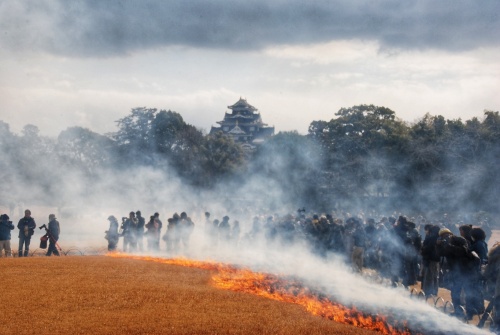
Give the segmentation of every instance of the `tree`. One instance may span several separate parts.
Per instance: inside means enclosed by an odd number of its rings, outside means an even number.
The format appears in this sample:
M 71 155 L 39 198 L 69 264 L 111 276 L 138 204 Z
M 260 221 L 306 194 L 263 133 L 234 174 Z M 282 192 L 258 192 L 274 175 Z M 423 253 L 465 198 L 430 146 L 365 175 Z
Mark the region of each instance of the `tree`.
M 62 159 L 66 166 L 84 171 L 88 175 L 94 175 L 101 169 L 112 166 L 114 162 L 114 150 L 116 149 L 115 142 L 108 137 L 95 133 L 88 129 L 80 127 L 70 127 L 59 134 L 57 141 L 56 150 L 58 154 Z
M 144 107 L 133 108 L 130 115 L 116 121 L 119 129 L 117 132 L 109 135 L 116 141 L 123 161 L 129 164 L 140 164 L 145 161 L 150 163 L 153 159 L 152 157 L 155 151 L 154 144 L 154 138 L 152 130 L 152 126 L 157 110 Z
M 244 152 L 242 148 L 239 144 L 235 143 L 233 139 L 225 135 L 221 132 L 218 132 L 212 135 L 209 135 L 205 138 L 203 154 L 203 168 L 205 172 L 205 178 L 209 185 L 214 185 L 215 183 L 223 178 L 229 178 L 241 171 L 246 161 Z
M 195 128 L 185 123 L 181 115 L 175 112 L 162 110 L 157 114 L 152 123 L 152 128 L 151 130 L 155 148 L 157 152 L 168 155 L 170 154 L 176 141 L 178 141 L 179 137 L 184 137 L 184 135 L 178 135 L 184 132 L 186 133 L 191 132 L 196 129 Z M 188 130 L 186 130 L 190 127 L 194 128 Z
M 346 199 L 359 198 L 366 196 L 378 195 L 382 196 L 391 192 L 389 188 L 391 184 L 390 179 L 395 178 L 398 172 L 392 162 L 397 162 L 404 156 L 408 141 L 408 133 L 406 125 L 395 117 L 395 112 L 385 107 L 380 107 L 372 105 L 361 105 L 348 108 L 341 108 L 335 115 L 339 117 L 328 121 L 315 121 L 310 124 L 308 137 L 316 141 L 323 149 L 326 181 L 332 193 Z

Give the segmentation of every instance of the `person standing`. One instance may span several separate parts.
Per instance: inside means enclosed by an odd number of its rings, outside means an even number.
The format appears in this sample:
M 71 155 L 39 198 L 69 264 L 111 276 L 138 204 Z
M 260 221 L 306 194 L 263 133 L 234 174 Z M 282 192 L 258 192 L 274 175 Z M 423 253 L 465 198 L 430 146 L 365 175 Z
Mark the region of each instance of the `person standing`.
M 60 225 L 56 218 L 55 214 L 50 214 L 49 217 L 49 221 L 48 228 L 47 232 L 49 236 L 49 245 L 48 250 L 46 256 L 51 256 L 53 252 L 55 256 L 60 256 L 59 252 L 57 248 L 57 242 L 59 238 L 60 232 Z
M 189 242 L 191 234 L 194 228 L 194 224 L 190 217 L 188 217 L 186 212 L 182 212 L 180 216 L 179 225 L 178 223 L 180 243 L 181 242 L 182 243 L 183 251 L 187 251 L 189 248 Z
M 153 216 L 154 216 L 155 222 L 159 223 L 158 224 L 158 230 L 157 239 L 156 243 L 158 247 L 157 246 L 157 250 L 160 250 L 160 242 L 162 226 L 163 226 L 162 222 L 159 217 L 160 217 L 160 214 L 157 212 L 155 212 Z
M 123 252 L 135 252 L 137 248 L 137 231 L 138 221 L 133 211 L 129 213 L 129 218 L 125 220 L 122 226 L 123 230 L 123 235 L 124 239 L 123 244 Z
M 145 219 L 142 215 L 141 211 L 137 210 L 139 211 L 136 211 L 137 227 L 136 233 L 137 243 L 138 248 L 140 252 L 142 252 L 144 248 L 143 247 L 143 243 L 145 224 Z
M 17 227 L 19 230 L 19 238 L 18 257 L 27 257 L 29 253 L 29 249 L 31 237 L 34 233 L 36 226 L 35 220 L 31 216 L 31 212 L 29 209 L 24 210 L 25 216 L 19 220 Z M 23 245 L 24 247 L 24 255 L 23 252 Z
M 147 229 L 147 241 L 148 251 L 159 251 L 159 242 L 158 244 L 160 231 L 158 219 L 155 218 L 155 216 L 151 216 L 149 221 L 145 226 Z
M 488 293 L 488 298 L 493 306 L 495 311 L 493 314 L 493 323 L 490 327 L 490 331 L 494 332 L 496 334 L 500 334 L 500 243 L 497 242 L 491 249 L 488 254 L 488 263 L 486 266 L 484 273 L 484 277 L 487 283 Z
M 109 225 L 110 223 L 108 230 L 104 232 L 106 233 L 105 237 L 108 241 L 108 251 L 115 251 L 117 247 L 119 239 L 118 226 L 118 221 L 115 216 L 111 215 L 108 217 Z
M 351 254 L 351 260 L 353 269 L 355 272 L 362 273 L 363 268 L 364 264 L 364 253 L 366 246 L 366 237 L 365 230 L 362 223 L 359 219 L 354 219 L 354 231 L 352 232 L 353 246 Z
M 461 295 L 463 289 L 465 293 L 465 300 L 467 301 L 467 295 L 470 294 L 467 290 L 468 279 L 467 277 L 468 271 L 467 271 L 468 243 L 464 237 L 456 236 L 447 228 L 441 228 L 438 234 L 439 236 L 436 242 L 438 255 L 441 257 L 445 257 L 448 269 L 449 285 L 454 312 L 452 315 L 461 318 L 467 317 L 460 308 L 461 304 Z M 469 308 L 466 303 L 465 307 Z
M 440 258 L 437 252 L 436 245 L 439 235 L 439 226 L 428 224 L 426 224 L 424 228 L 426 234 L 423 243 L 421 252 L 423 264 L 423 278 L 420 286 L 427 296 L 433 295 L 437 296 L 439 285 L 439 264 Z
M 6 257 L 10 257 L 12 256 L 10 243 L 11 237 L 11 232 L 14 228 L 14 226 L 10 220 L 9 222 L 9 216 L 6 214 L 4 214 L 0 216 L 0 257 L 2 257 L 2 251 L 5 250 L 5 255 Z

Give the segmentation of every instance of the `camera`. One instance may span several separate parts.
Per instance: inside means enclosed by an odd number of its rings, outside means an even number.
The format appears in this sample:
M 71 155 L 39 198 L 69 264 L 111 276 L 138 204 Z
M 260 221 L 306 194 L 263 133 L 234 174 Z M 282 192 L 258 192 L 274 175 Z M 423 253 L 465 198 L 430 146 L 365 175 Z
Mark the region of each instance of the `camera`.
M 47 230 L 48 229 L 46 225 L 47 224 L 43 224 L 43 225 L 39 227 L 40 230 L 44 228 Z

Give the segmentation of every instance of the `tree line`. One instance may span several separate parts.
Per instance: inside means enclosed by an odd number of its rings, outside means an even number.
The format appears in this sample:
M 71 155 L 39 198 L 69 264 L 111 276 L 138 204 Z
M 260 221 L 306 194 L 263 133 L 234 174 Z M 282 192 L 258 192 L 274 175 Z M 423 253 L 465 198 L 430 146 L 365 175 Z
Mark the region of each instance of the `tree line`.
M 405 122 L 396 117 L 396 113 L 388 108 L 371 105 L 360 105 L 340 109 L 330 121 L 318 120 L 310 123 L 307 134 L 302 135 L 295 131 L 279 133 L 258 146 L 255 152 L 249 153 L 242 150 L 241 146 L 221 133 L 210 135 L 185 122 L 178 112 L 149 108 L 135 108 L 125 117 L 116 121 L 118 131 L 103 135 L 81 127 L 71 127 L 61 132 L 57 138 L 42 136 L 35 125 L 26 125 L 20 134 L 14 134 L 7 123 L 0 121 L 0 176 L 2 183 L 1 203 L 34 200 L 49 202 L 62 201 L 61 184 L 83 179 L 89 185 L 98 182 L 106 172 L 149 167 L 175 176 L 195 190 L 214 190 L 225 184 L 237 188 L 253 178 L 265 181 L 266 187 L 283 190 L 284 200 L 294 206 L 306 206 L 320 210 L 349 207 L 413 210 L 457 211 L 461 210 L 498 212 L 497 206 L 500 195 L 498 166 L 500 154 L 500 117 L 498 111 L 485 111 L 483 117 L 462 121 L 427 114 L 414 123 Z

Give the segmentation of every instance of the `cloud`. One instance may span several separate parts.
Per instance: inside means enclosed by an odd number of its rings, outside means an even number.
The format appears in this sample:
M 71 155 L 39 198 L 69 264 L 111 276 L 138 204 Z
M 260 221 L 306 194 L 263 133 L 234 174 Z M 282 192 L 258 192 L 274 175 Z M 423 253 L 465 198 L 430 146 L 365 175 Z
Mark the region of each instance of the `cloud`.
M 464 50 L 468 50 L 484 46 L 497 46 L 499 42 L 500 21 L 498 17 L 500 3 L 495 0 L 482 1 L 480 5 L 470 1 L 438 1 L 422 0 L 410 2 L 392 0 L 378 1 L 316 1 L 312 2 L 301 0 L 279 1 L 226 1 L 222 0 L 164 1 L 157 0 L 89 1 L 25 0 L 0 3 L 0 42 L 4 48 L 15 51 L 41 50 L 45 52 L 74 57 L 98 57 L 121 56 L 147 49 L 152 49 L 175 45 L 216 49 L 241 50 L 259 50 L 273 45 L 290 44 L 325 43 L 331 41 L 355 39 L 359 40 L 376 41 L 382 48 Z

